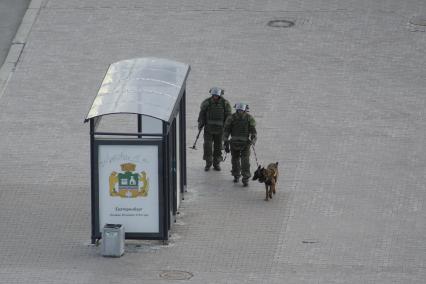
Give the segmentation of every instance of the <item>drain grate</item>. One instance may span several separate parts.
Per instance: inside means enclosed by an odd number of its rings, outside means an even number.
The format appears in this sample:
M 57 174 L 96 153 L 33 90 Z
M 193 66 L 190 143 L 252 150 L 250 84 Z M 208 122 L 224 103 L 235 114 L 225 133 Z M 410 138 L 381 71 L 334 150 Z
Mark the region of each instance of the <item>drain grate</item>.
M 415 16 L 411 18 L 409 22 L 411 23 L 409 24 L 420 26 L 426 26 L 426 15 L 421 15 L 423 16 Z
M 289 28 L 295 25 L 295 21 L 289 20 L 282 19 L 278 20 L 272 20 L 267 23 L 268 26 L 273 27 L 285 28 Z
M 193 277 L 193 274 L 189 272 L 185 271 L 173 270 L 168 270 L 170 271 L 165 271 L 160 274 L 160 277 L 164 279 L 171 280 L 188 280 Z

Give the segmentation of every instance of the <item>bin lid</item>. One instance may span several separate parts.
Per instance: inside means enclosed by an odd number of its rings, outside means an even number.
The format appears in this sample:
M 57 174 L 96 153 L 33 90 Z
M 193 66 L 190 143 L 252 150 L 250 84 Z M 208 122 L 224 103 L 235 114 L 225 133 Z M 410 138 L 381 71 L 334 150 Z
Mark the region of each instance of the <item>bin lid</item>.
M 186 80 L 190 70 L 190 65 L 163 58 L 147 57 L 145 58 L 137 58 L 119 61 L 110 65 L 104 78 L 102 84 L 85 120 L 85 123 L 92 118 L 109 114 L 126 113 L 142 114 L 156 118 L 166 122 L 171 123 L 177 114 L 181 98 L 185 89 Z

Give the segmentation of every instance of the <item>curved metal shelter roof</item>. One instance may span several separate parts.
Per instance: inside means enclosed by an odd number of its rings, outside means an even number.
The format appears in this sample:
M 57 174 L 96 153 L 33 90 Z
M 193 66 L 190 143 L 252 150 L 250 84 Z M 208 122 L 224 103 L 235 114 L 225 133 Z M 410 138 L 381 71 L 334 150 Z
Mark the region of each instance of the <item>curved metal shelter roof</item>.
M 178 109 L 179 103 L 185 88 L 186 80 L 190 70 L 190 66 L 186 64 L 162 58 L 146 57 L 148 58 L 138 58 L 119 61 L 110 65 L 85 121 L 86 122 L 92 118 L 109 114 L 124 113 L 130 113 L 146 115 L 157 118 L 170 123 L 174 118 Z

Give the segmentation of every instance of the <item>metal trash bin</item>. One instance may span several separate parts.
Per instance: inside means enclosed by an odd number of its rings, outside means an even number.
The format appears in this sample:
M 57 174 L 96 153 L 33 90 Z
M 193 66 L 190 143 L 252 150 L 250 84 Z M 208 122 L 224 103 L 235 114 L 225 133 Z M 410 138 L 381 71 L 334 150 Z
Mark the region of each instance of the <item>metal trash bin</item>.
M 119 257 L 123 255 L 124 251 L 125 235 L 124 226 L 120 224 L 106 224 L 103 228 L 102 235 L 102 241 L 101 252 L 102 256 Z

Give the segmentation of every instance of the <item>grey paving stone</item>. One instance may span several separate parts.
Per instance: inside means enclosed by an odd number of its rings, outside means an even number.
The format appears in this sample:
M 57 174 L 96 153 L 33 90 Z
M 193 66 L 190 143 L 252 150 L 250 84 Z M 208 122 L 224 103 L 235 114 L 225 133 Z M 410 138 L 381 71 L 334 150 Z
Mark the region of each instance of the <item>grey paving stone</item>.
M 132 0 L 118 1 L 49 0 L 41 6 L 18 63 L 0 101 L 0 163 L 0 233 L 0 283 L 125 283 L 171 283 L 159 275 L 168 270 L 186 271 L 194 274 L 189 283 L 422 283 L 426 275 L 425 155 L 425 34 L 407 25 L 412 16 L 426 13 L 424 0 L 337 1 L 157 1 L 150 3 Z M 196 122 L 199 106 L 213 84 L 223 87 L 229 100 L 247 102 L 257 122 L 259 135 L 256 151 L 260 164 L 278 161 L 280 166 L 278 190 L 272 201 L 264 202 L 264 186 L 252 181 L 247 189 L 232 183 L 229 158 L 220 172 L 203 172 L 202 150 L 188 151 L 188 187 L 168 247 L 153 241 L 141 241 L 137 249 L 128 243 L 126 255 L 118 259 L 102 258 L 99 248 L 90 245 L 90 201 L 89 128 L 83 122 L 109 63 L 123 59 L 146 56 L 165 57 L 190 64 L 192 69 L 187 84 L 187 144 L 191 145 L 197 133 Z M 268 27 L 268 21 L 288 18 L 296 23 L 289 29 Z M 253 155 L 251 161 L 253 170 L 256 163 Z

